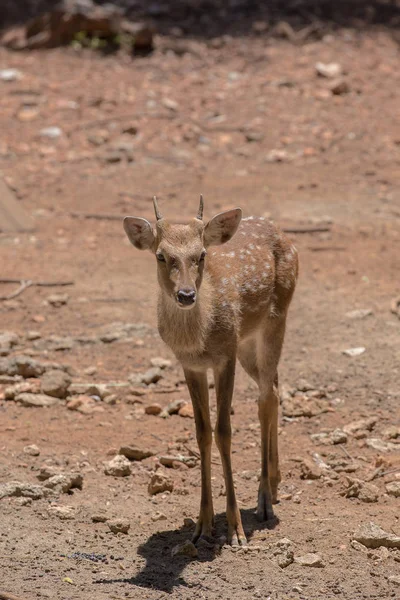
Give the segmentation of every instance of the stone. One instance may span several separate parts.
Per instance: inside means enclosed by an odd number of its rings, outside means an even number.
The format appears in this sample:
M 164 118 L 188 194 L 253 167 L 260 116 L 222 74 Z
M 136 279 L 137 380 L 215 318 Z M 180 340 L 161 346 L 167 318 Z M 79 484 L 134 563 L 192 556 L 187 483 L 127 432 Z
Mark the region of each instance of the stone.
M 55 516 L 62 520 L 73 520 L 76 515 L 76 509 L 72 506 L 62 506 L 52 505 L 48 507 L 48 512 L 50 516 Z
M 37 445 L 33 444 L 31 445 L 25 446 L 23 450 L 25 454 L 36 457 L 40 455 L 40 450 Z
M 342 444 L 347 442 L 348 437 L 346 433 L 342 430 L 337 428 L 330 435 L 330 439 L 332 443 L 332 444 L 336 445 L 337 444 Z
M 69 299 L 69 295 L 67 294 L 53 294 L 49 296 L 48 295 L 47 301 L 48 303 L 57 308 L 67 304 Z
M 395 439 L 400 438 L 400 427 L 392 425 L 385 429 L 383 433 L 384 437 L 388 439 Z
M 58 400 L 56 398 L 42 394 L 25 393 L 21 393 L 14 399 L 24 407 L 49 407 L 54 405 L 58 403 Z
M 278 564 L 281 569 L 285 568 L 294 562 L 294 554 L 293 550 L 286 550 L 281 553 L 277 555 L 276 559 Z
M 42 337 L 40 333 L 32 330 L 33 331 L 28 331 L 26 335 L 26 339 L 29 341 L 34 341 L 40 339 Z
M 314 567 L 323 568 L 325 565 L 320 555 L 316 553 L 309 553 L 295 558 L 294 562 L 302 566 L 309 567 Z
M 149 415 L 153 415 L 155 416 L 159 415 L 162 411 L 162 406 L 159 404 L 155 403 L 145 407 L 145 413 Z
M 4 484 L 0 484 L 0 499 L 7 497 L 26 497 L 35 500 L 43 498 L 45 494 L 42 486 L 36 484 L 24 483 L 15 481 L 8 483 Z
M 40 468 L 39 475 L 38 473 L 37 477 L 40 481 L 44 481 L 49 479 L 49 478 L 54 476 L 60 474 L 60 473 L 59 469 L 53 466 L 45 465 Z
M 297 386 L 296 386 L 299 391 L 304 392 L 311 391 L 316 389 L 314 385 L 313 385 L 306 380 L 304 379 L 300 379 L 297 384 Z
M 58 370 L 48 370 L 43 376 L 41 380 L 41 388 L 43 393 L 56 398 L 63 399 L 67 397 L 69 385 L 71 384 L 71 377 L 66 373 L 62 371 Z
M 398 444 L 390 442 L 386 442 L 379 438 L 368 438 L 364 441 L 368 447 L 383 453 L 389 452 L 394 450 L 398 450 Z
M 316 73 L 321 77 L 332 79 L 339 77 L 342 73 L 342 68 L 340 64 L 332 62 L 333 63 L 327 63 L 317 62 L 315 65 Z
M 144 374 L 141 377 L 141 381 L 147 385 L 149 385 L 152 383 L 157 383 L 161 378 L 162 380 L 163 376 L 162 369 L 158 367 L 152 367 Z
M 108 517 L 104 514 L 98 513 L 94 513 L 91 517 L 92 522 L 97 523 L 105 523 L 108 519 Z
M 39 393 L 40 389 L 40 382 L 38 379 L 37 382 L 25 381 L 20 382 L 12 385 L 8 387 L 4 390 L 5 400 L 11 400 L 20 394 L 25 393 L 30 393 L 34 394 Z
M 372 431 L 378 421 L 377 417 L 369 417 L 369 418 L 351 422 L 343 427 L 343 431 L 349 435 L 353 435 L 357 432 L 366 430 L 367 431 Z
M 186 418 L 194 418 L 194 412 L 193 407 L 191 403 L 187 403 L 179 409 L 178 414 L 180 416 Z
M 168 477 L 160 472 L 155 472 L 151 477 L 148 487 L 148 491 L 150 495 L 154 495 L 168 491 L 172 493 L 174 485 L 172 480 Z
M 400 586 L 400 576 L 398 575 L 392 575 L 388 577 L 389 584 L 390 583 L 391 583 L 397 586 Z
M 44 485 L 45 488 L 54 490 L 55 492 L 64 493 L 69 493 L 73 489 L 82 489 L 83 483 L 83 478 L 81 474 L 76 472 L 69 473 L 64 473 L 56 474 L 47 479 Z
M 184 556 L 190 558 L 196 558 L 198 555 L 198 551 L 195 545 L 190 541 L 188 540 L 184 542 L 173 547 L 171 551 L 171 557 L 178 556 Z
M 354 347 L 356 348 L 351 348 L 343 350 L 342 353 L 350 357 L 354 357 L 359 356 L 365 352 L 367 348 L 363 347 Z
M 353 534 L 352 539 L 362 544 L 368 548 L 375 549 L 381 547 L 381 546 L 389 548 L 400 548 L 400 536 L 386 532 L 373 522 L 368 522 L 360 526 L 357 531 Z
M 386 491 L 388 494 L 397 498 L 400 497 L 400 481 L 394 481 L 387 483 L 385 486 Z
M 346 94 L 350 92 L 350 87 L 349 82 L 344 79 L 339 79 L 332 81 L 332 82 L 329 87 L 333 95 L 342 95 Z
M 373 310 L 371 309 L 355 309 L 357 310 L 350 311 L 346 313 L 345 314 L 346 317 L 350 319 L 363 319 L 373 314 Z
M 107 524 L 112 533 L 116 534 L 120 533 L 127 534 L 130 528 L 130 524 L 128 520 L 123 518 L 116 518 L 107 521 Z
M 35 378 L 40 376 L 44 373 L 46 369 L 45 365 L 34 359 L 28 356 L 23 355 L 19 355 L 14 357 L 6 359 L 0 359 L 0 374 L 12 375 L 20 375 L 24 378 Z
M 153 357 L 155 358 L 151 358 L 150 362 L 152 367 L 163 369 L 169 368 L 172 366 L 172 362 L 170 360 L 162 358 L 163 357 Z
M 186 401 L 182 400 L 175 400 L 170 403 L 167 406 L 162 412 L 160 416 L 164 418 L 174 414 L 177 414 L 182 407 L 187 404 Z
M 143 449 L 136 447 L 138 446 L 130 445 L 128 446 L 122 446 L 119 451 L 119 454 L 124 456 L 132 461 L 141 461 L 154 455 L 154 452 L 148 449 Z
M 161 102 L 164 107 L 172 111 L 176 112 L 179 108 L 179 104 L 175 101 L 169 98 L 165 97 L 166 98 L 163 98 Z
M 0 72 L 0 80 L 4 82 L 11 82 L 22 79 L 23 76 L 22 72 L 17 69 L 12 68 L 8 68 L 6 69 L 1 69 Z
M 129 460 L 125 456 L 117 455 L 111 460 L 105 463 L 104 464 L 104 473 L 107 475 L 117 477 L 125 477 L 130 475 L 132 471 L 131 464 Z
M 67 406 L 67 410 L 77 411 L 83 414 L 92 414 L 96 408 L 96 404 L 94 400 L 90 397 L 85 395 L 80 395 L 75 397 L 68 401 Z
M 370 503 L 378 500 L 379 493 L 379 489 L 374 485 L 370 483 L 367 483 L 355 478 L 347 477 L 347 488 L 344 494 L 346 498 L 357 498 L 364 502 Z
M 0 334 L 0 356 L 7 356 L 11 351 L 14 346 L 18 345 L 19 341 L 19 337 L 16 333 L 12 332 L 4 332 Z
M 160 512 L 157 512 L 151 516 L 151 520 L 154 522 L 160 521 L 163 520 L 167 520 L 167 516 L 164 514 Z
M 306 480 L 314 480 L 319 479 L 322 475 L 322 469 L 311 460 L 309 459 L 303 459 L 301 466 L 301 471 L 300 478 Z
M 247 142 L 259 142 L 263 140 L 265 136 L 263 132 L 257 131 L 249 130 L 245 132 L 245 137 Z

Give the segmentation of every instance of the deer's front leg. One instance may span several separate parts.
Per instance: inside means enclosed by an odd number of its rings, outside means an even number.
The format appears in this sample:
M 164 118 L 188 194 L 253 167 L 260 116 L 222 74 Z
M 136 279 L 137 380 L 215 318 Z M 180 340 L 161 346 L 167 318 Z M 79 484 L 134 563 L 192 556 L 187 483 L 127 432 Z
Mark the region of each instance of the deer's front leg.
M 188 386 L 193 406 L 195 419 L 197 440 L 200 452 L 201 460 L 201 497 L 200 512 L 192 542 L 196 542 L 200 536 L 210 537 L 212 533 L 213 520 L 214 516 L 211 483 L 211 455 L 212 433 L 209 409 L 208 383 L 206 374 L 184 369 L 185 378 Z
M 234 486 L 231 461 L 231 426 L 230 417 L 235 375 L 235 357 L 231 357 L 221 368 L 215 368 L 214 372 L 217 401 L 217 419 L 215 431 L 216 442 L 220 452 L 224 475 L 226 489 L 227 503 L 228 542 L 234 545 L 246 545 L 247 543 L 242 524 L 240 512 L 237 504 Z

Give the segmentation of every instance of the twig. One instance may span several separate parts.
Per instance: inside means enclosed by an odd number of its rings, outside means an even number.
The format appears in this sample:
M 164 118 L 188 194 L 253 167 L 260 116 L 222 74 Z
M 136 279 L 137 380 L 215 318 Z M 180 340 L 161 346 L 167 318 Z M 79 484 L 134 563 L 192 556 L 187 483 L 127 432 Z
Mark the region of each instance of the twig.
M 106 213 L 88 213 L 72 211 L 68 213 L 70 217 L 77 218 L 87 219 L 104 220 L 116 220 L 121 221 L 123 220 L 123 216 Z
M 339 448 L 343 451 L 350 460 L 354 461 L 353 457 L 350 454 L 345 447 L 341 444 L 339 444 Z
M 327 226 L 322 226 L 318 227 L 305 227 L 283 228 L 283 231 L 287 233 L 296 234 L 303 234 L 312 233 L 327 232 L 331 231 L 331 227 Z
M 339 247 L 331 246 L 310 246 L 309 245 L 308 250 L 315 252 L 332 251 L 345 251 L 347 247 L 343 247 L 337 246 Z
M 398 468 L 389 469 L 391 470 L 384 471 L 376 475 L 378 476 L 375 477 L 380 477 L 385 476 L 389 474 L 393 474 L 398 472 L 400 471 L 400 467 L 396 467 Z
M 0 284 L 19 283 L 19 287 L 13 292 L 8 295 L 0 296 L 0 300 L 9 300 L 16 297 L 21 294 L 29 287 L 35 286 L 40 287 L 50 287 L 67 286 L 75 284 L 73 281 L 50 282 L 42 281 L 37 281 L 37 282 L 30 280 L 7 278 L 3 278 L 5 279 L 0 279 Z
M 111 121 L 120 121 L 142 117 L 157 119 L 164 119 L 171 120 L 175 118 L 175 115 L 170 113 L 149 113 L 142 111 L 135 113 L 129 113 L 118 115 L 111 115 L 108 117 L 90 120 L 81 122 L 72 127 L 70 131 L 71 132 L 88 129 L 101 125 L 107 124 Z

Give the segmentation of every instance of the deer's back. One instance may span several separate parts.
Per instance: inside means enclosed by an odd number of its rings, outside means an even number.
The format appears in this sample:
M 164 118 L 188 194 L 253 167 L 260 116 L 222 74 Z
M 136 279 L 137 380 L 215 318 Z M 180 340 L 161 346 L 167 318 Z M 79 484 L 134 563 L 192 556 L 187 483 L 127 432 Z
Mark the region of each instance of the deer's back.
M 246 337 L 265 320 L 282 316 L 286 313 L 295 288 L 298 272 L 298 261 L 296 249 L 281 230 L 265 218 L 250 217 L 242 220 L 237 232 L 231 240 L 220 247 L 210 248 L 207 268 L 215 293 L 217 319 L 220 323 L 225 319 L 234 319 L 240 338 Z

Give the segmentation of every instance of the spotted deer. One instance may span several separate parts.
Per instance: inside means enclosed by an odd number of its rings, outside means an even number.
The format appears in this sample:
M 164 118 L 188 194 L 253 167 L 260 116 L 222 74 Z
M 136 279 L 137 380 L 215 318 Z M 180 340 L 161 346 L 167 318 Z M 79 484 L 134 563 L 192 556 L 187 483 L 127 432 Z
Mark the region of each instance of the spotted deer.
M 274 516 L 272 505 L 277 502 L 277 489 L 281 478 L 278 454 L 278 411 L 279 401 L 277 369 L 284 337 L 286 317 L 295 287 L 298 273 L 297 251 L 279 228 L 263 217 L 242 217 L 241 209 L 237 208 L 217 214 L 206 225 L 203 221 L 203 198 L 201 197 L 197 217 L 184 224 L 175 224 L 162 217 L 156 199 L 153 199 L 156 218 L 156 229 L 144 218 L 127 216 L 124 220 L 124 229 L 131 243 L 138 249 L 149 250 L 156 256 L 159 288 L 158 307 L 158 328 L 162 339 L 172 350 L 182 365 L 193 405 L 197 438 L 201 459 L 201 494 L 200 511 L 193 538 L 194 543 L 201 537 L 211 537 L 214 517 L 211 483 L 211 458 L 212 428 L 210 420 L 207 372 L 211 368 L 214 374 L 217 408 L 215 439 L 220 453 L 225 481 L 227 502 L 228 542 L 234 545 L 246 545 L 246 539 L 236 498 L 231 463 L 231 407 L 234 385 L 236 357 L 259 388 L 258 410 L 261 432 L 261 475 L 258 494 L 257 516 L 259 520 L 271 520 Z

